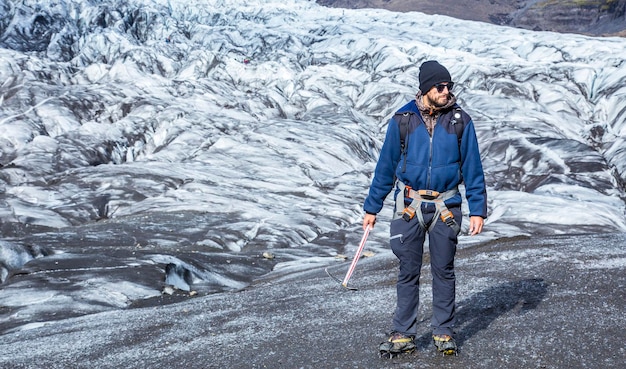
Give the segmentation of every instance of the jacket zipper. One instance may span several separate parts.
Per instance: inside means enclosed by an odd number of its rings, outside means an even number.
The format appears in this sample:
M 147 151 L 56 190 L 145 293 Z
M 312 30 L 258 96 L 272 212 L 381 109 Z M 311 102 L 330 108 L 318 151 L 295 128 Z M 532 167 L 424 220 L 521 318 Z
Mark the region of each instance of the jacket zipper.
M 433 127 L 432 134 L 430 135 L 429 156 L 428 170 L 427 179 L 427 184 L 428 188 L 431 188 L 431 177 L 432 171 L 433 143 L 433 139 L 437 125 L 439 125 L 439 121 L 441 117 L 441 114 L 437 119 L 435 124 Z

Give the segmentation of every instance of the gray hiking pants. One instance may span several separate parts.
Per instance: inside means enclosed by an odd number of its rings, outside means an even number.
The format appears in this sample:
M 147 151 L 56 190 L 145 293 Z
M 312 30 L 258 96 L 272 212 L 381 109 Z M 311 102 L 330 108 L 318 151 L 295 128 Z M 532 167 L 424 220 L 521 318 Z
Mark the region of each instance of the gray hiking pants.
M 399 271 L 397 283 L 397 306 L 393 321 L 393 330 L 408 335 L 416 336 L 419 299 L 419 280 L 421 271 L 425 236 L 429 234 L 429 247 L 432 279 L 432 290 L 433 312 L 431 324 L 434 334 L 445 334 L 452 335 L 455 321 L 455 283 L 454 260 L 458 238 L 454 231 L 439 219 L 432 230 L 428 232 L 421 227 L 416 216 L 408 222 L 401 218 L 393 220 L 390 226 L 390 247 L 399 260 Z M 449 209 L 453 214 L 456 221 L 461 225 L 462 213 L 460 207 Z M 424 221 L 428 226 L 434 215 L 434 207 L 430 206 L 433 212 L 424 212 Z

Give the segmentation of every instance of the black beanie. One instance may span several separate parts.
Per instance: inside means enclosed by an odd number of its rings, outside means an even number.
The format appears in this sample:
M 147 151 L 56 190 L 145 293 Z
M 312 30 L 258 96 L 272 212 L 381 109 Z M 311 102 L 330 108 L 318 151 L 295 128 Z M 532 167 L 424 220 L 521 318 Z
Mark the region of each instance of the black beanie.
M 450 73 L 447 69 L 436 61 L 432 60 L 424 62 L 420 67 L 419 76 L 420 87 L 419 88 L 422 94 L 426 94 L 432 87 L 438 83 L 445 82 L 452 82 Z

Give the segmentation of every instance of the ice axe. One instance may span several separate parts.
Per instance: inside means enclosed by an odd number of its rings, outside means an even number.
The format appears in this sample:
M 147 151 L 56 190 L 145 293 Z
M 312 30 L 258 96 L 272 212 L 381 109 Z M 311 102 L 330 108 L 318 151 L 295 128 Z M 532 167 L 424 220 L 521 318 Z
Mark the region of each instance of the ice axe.
M 365 229 L 364 234 L 360 242 L 359 246 L 351 263 L 350 267 L 347 272 L 343 280 L 342 281 L 332 275 L 328 270 L 328 268 L 325 268 L 326 273 L 333 279 L 341 284 L 341 286 L 349 290 L 359 290 L 356 288 L 347 286 L 348 282 L 354 271 L 357 263 L 360 258 L 362 252 L 367 239 L 371 228 L 371 224 L 368 224 Z

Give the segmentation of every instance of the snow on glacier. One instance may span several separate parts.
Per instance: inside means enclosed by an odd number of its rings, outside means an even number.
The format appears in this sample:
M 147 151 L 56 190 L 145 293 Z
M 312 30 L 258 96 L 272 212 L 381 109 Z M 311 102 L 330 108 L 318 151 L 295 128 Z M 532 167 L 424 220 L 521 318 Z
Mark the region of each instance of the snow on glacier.
M 69 0 L 35 2 L 5 0 L 0 7 L 0 213 L 4 238 L 18 248 L 26 236 L 63 254 L 65 241 L 99 222 L 113 228 L 140 220 L 152 232 L 143 243 L 129 238 L 126 247 L 154 247 L 168 254 L 185 242 L 194 252 L 238 255 L 254 248 L 276 249 L 286 265 L 320 263 L 351 245 L 318 242 L 326 236 L 357 229 L 362 216 L 361 208 L 390 115 L 417 92 L 419 64 L 435 58 L 448 67 L 456 83 L 455 92 L 476 123 L 488 185 L 489 217 L 481 240 L 512 236 L 626 231 L 625 209 L 626 153 L 624 138 L 626 115 L 626 40 L 521 30 L 416 13 L 396 13 L 380 10 L 346 10 L 321 8 L 311 1 L 233 0 L 172 2 L 162 0 L 102 1 L 97 5 Z M 164 213 L 172 217 L 198 213 L 198 222 L 181 227 L 149 223 Z M 240 285 L 242 265 L 233 262 L 226 286 Z M 114 230 L 91 235 L 99 245 L 117 237 Z M 126 289 L 132 299 L 153 295 L 135 287 Z M 390 216 L 388 204 L 380 217 Z

